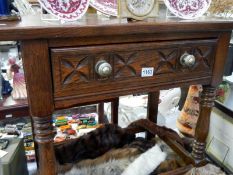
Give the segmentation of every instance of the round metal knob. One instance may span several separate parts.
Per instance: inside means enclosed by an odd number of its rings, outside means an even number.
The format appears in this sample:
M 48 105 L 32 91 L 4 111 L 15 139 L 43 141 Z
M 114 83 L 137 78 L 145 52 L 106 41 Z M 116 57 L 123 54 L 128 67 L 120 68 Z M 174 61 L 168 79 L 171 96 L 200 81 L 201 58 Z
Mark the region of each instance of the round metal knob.
M 95 70 L 97 74 L 98 74 L 102 77 L 106 77 L 111 75 L 112 71 L 112 68 L 110 64 L 104 60 L 100 60 L 102 61 L 98 61 L 95 66 Z
M 191 67 L 195 65 L 195 63 L 196 59 L 194 55 L 189 54 L 186 52 L 180 57 L 180 61 L 181 65 L 183 65 L 185 67 Z

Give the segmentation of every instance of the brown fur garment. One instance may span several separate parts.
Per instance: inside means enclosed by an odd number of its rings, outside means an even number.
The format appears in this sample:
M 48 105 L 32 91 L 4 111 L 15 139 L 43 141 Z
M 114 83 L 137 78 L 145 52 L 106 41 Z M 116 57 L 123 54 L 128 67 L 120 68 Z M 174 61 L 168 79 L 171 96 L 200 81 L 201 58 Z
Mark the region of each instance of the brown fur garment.
M 67 164 L 61 165 L 59 164 L 57 165 L 58 169 L 58 173 L 63 174 L 64 174 L 70 171 L 74 166 L 79 169 L 83 168 L 84 167 L 96 167 L 107 162 L 111 162 L 113 160 L 120 160 L 118 161 L 125 159 L 129 162 L 132 161 L 139 156 L 139 155 L 155 145 L 155 140 L 148 141 L 143 138 L 137 138 L 131 143 L 126 145 L 122 148 L 114 149 L 112 149 L 101 156 L 98 157 L 94 159 L 88 159 L 82 160 L 79 162 L 75 164 Z
M 113 124 L 107 124 L 103 127 L 95 130 L 79 138 L 67 141 L 61 143 L 55 144 L 55 148 L 54 146 L 56 158 L 60 164 L 72 163 L 76 163 L 84 159 L 93 159 L 99 156 L 100 156 L 111 149 L 123 147 L 126 144 L 130 143 L 135 139 L 135 135 L 125 132 L 125 130 Z
M 127 157 L 125 156 L 129 157 L 136 156 L 146 151 L 155 145 L 155 141 L 148 141 L 143 138 L 137 138 L 131 143 L 126 145 L 122 148 L 117 149 L 113 149 L 109 151 L 103 155 L 95 159 L 89 159 L 83 160 L 77 163 L 76 166 L 80 167 L 87 166 L 95 166 L 102 163 L 106 162 L 112 159 L 121 159 Z
M 107 162 L 111 162 L 111 160 L 119 160 L 123 159 L 127 157 L 129 160 L 131 157 L 135 157 L 136 158 L 139 154 L 143 153 L 137 148 L 131 148 L 125 147 L 127 148 L 123 148 L 113 149 L 98 157 L 94 159 L 86 159 L 81 161 L 76 164 L 69 164 L 59 165 L 58 163 L 58 172 L 59 174 L 63 174 L 68 173 L 73 167 L 77 167 L 75 168 L 79 169 L 87 167 L 96 167 Z
M 102 127 L 95 130 L 79 138 L 67 141 L 61 143 L 55 144 L 55 151 L 56 159 L 58 160 L 59 164 L 76 163 L 82 160 L 87 159 L 93 159 L 97 157 L 102 155 L 108 151 L 115 148 L 121 148 L 125 145 L 131 143 L 135 138 L 135 133 L 144 131 L 148 131 L 155 135 L 157 134 L 160 138 L 167 137 L 171 138 L 175 140 L 183 146 L 183 142 L 179 135 L 172 130 L 167 128 L 158 126 L 154 123 L 148 120 L 144 119 L 140 119 L 130 124 L 127 128 L 123 129 L 113 124 L 107 124 Z
M 83 168 L 81 167 L 96 166 L 102 164 L 111 160 L 117 160 L 125 158 L 126 156 L 129 157 L 136 156 L 142 153 L 138 148 L 121 148 L 117 149 L 113 149 L 109 151 L 101 156 L 94 159 L 86 159 L 79 162 L 74 166 L 78 167 Z

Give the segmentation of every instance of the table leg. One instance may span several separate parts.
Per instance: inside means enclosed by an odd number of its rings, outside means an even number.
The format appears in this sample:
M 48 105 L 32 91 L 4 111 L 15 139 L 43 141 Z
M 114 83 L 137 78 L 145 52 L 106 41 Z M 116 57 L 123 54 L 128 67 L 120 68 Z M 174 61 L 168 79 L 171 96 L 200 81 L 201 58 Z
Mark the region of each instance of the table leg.
M 98 105 L 98 123 L 104 123 L 104 102 L 100 102 Z
M 115 124 L 118 124 L 118 113 L 119 101 L 119 97 L 116 98 L 111 101 L 111 122 Z
M 53 89 L 51 75 L 51 68 L 49 56 L 49 52 L 47 40 L 26 40 L 21 42 L 23 62 L 23 64 L 25 71 L 26 86 L 27 86 L 28 101 L 30 109 L 30 114 L 32 118 L 33 127 L 33 131 L 35 135 L 35 141 L 38 147 L 38 152 L 39 165 L 38 169 L 39 175 L 56 175 L 56 162 L 53 145 L 53 128 L 51 123 L 52 121 L 52 114 L 54 110 L 53 92 L 52 89 Z
M 199 166 L 203 165 L 205 162 L 205 144 L 209 129 L 210 119 L 211 110 L 214 105 L 215 95 L 215 88 L 210 86 L 203 86 L 203 91 L 201 95 L 200 108 L 200 112 L 196 127 L 195 134 L 195 139 L 193 145 L 192 155 L 195 160 L 196 165 Z
M 38 117 L 33 117 L 33 123 L 35 136 L 35 140 L 37 144 L 38 150 L 38 162 L 39 174 L 42 175 L 53 175 L 57 173 L 54 171 L 56 167 L 55 162 L 54 155 L 53 136 L 54 138 L 53 127 L 51 121 L 51 116 L 48 117 L 42 117 L 44 118 Z
M 147 115 L 147 119 L 148 119 L 153 122 L 156 123 L 157 123 L 158 106 L 159 102 L 159 98 L 160 92 L 158 91 L 154 92 L 152 92 L 148 93 L 148 100 Z M 154 136 L 148 133 L 147 134 L 147 139 L 149 139 L 153 137 L 154 137 Z

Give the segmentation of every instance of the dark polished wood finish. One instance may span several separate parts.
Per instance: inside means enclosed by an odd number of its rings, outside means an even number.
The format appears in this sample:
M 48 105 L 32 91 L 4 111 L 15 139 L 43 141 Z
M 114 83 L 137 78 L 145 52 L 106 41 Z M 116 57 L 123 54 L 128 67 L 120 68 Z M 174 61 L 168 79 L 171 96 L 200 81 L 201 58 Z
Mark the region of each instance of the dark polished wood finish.
M 215 97 L 215 88 L 210 86 L 203 86 L 203 90 L 201 95 L 200 108 L 200 112 L 196 127 L 195 134 L 195 139 L 193 144 L 193 148 L 192 155 L 195 159 L 197 165 L 202 165 L 205 155 L 204 156 L 205 148 L 205 142 L 208 135 L 209 126 L 210 120 L 210 116 L 211 110 L 214 105 Z
M 34 133 L 38 148 L 39 152 L 39 175 L 52 175 L 56 174 L 55 158 L 54 154 L 53 145 L 53 139 L 54 135 L 52 125 L 52 114 L 54 110 L 54 107 L 52 87 L 51 67 L 49 59 L 49 56 L 47 40 L 25 40 L 21 42 L 23 62 L 24 69 L 28 95 L 28 100 L 30 108 L 30 113 L 32 117 Z
M 118 113 L 119 101 L 119 97 L 115 98 L 110 100 L 111 106 L 111 123 L 118 124 Z M 99 123 L 105 123 L 104 108 L 104 102 L 100 102 L 99 104 L 98 102 L 98 111 Z
M 116 98 L 111 101 L 111 123 L 118 124 L 118 115 L 119 101 L 119 97 Z
M 224 71 L 221 70 L 224 70 L 224 65 L 225 65 L 228 52 L 229 44 L 231 36 L 231 33 L 223 32 L 225 33 L 220 33 L 218 39 L 218 46 L 216 50 L 216 56 L 212 78 L 211 86 L 216 87 L 222 82 L 222 79 Z M 217 59 L 221 57 L 223 58 L 221 59 Z
M 98 105 L 98 122 L 100 123 L 104 123 L 104 102 L 100 102 Z
M 148 95 L 148 101 L 147 114 L 147 118 L 151 121 L 155 123 L 157 123 L 157 116 L 158 112 L 159 98 L 160 92 L 158 91 L 154 92 L 150 92 Z
M 157 123 L 157 116 L 158 112 L 159 98 L 160 92 L 158 91 L 154 92 L 150 92 L 148 95 L 148 99 L 147 112 L 147 119 L 148 119 L 153 122 L 156 123 Z M 146 135 L 148 139 L 153 138 L 151 137 L 155 137 L 151 134 L 149 133 L 145 133 L 148 135 Z
M 196 78 L 201 79 L 210 79 L 213 69 L 214 57 L 214 53 L 217 43 L 216 39 L 206 40 L 183 41 L 161 42 L 109 45 L 90 46 L 71 48 L 64 48 L 52 49 L 51 52 L 53 71 L 55 106 L 57 108 L 62 108 L 69 107 L 78 103 L 85 103 L 91 100 L 104 100 L 108 98 L 116 97 L 122 95 L 127 95 L 132 90 L 141 90 L 148 88 L 145 92 L 151 92 L 155 86 L 154 85 L 177 81 L 179 82 L 185 79 L 192 79 Z M 107 78 L 103 78 L 99 77 L 94 68 L 96 64 L 100 59 L 105 60 L 110 63 L 113 69 L 113 74 Z M 179 60 L 180 57 L 185 51 L 196 56 L 196 63 L 193 68 L 187 69 L 180 65 Z M 153 77 L 145 78 L 141 77 L 141 67 L 154 67 L 155 69 Z M 106 95 L 102 95 L 112 91 L 116 94 Z M 94 94 L 96 98 L 91 98 Z
M 166 142 L 189 163 L 198 166 L 204 159 L 204 150 L 205 140 L 208 133 L 209 117 L 214 98 L 214 90 L 221 80 L 231 32 L 233 28 L 233 22 L 220 19 L 213 19 L 203 18 L 198 21 L 173 19 L 153 19 L 137 22 L 129 22 L 125 19 L 121 20 L 117 19 L 104 20 L 93 15 L 88 16 L 77 22 L 61 24 L 59 22 L 41 21 L 39 15 L 22 18 L 21 22 L 4 22 L 0 29 L 0 40 L 17 40 L 21 41 L 30 111 L 33 121 L 35 137 L 39 151 L 39 175 L 56 175 L 55 157 L 53 147 L 53 137 L 51 121 L 51 115 L 55 109 L 62 109 L 74 106 L 112 100 L 124 95 L 139 93 L 149 93 L 149 117 L 153 116 L 156 112 L 151 103 L 158 101 L 153 93 L 161 89 L 166 89 L 179 86 L 186 87 L 193 84 L 200 84 L 205 85 L 202 97 L 201 113 L 198 121 L 193 153 L 191 155 L 171 140 L 165 138 Z M 106 60 L 112 67 L 112 74 L 107 77 L 100 77 L 95 71 L 95 65 L 100 60 Z M 180 64 L 180 56 L 186 52 L 196 57 L 196 64 L 190 68 L 185 67 Z M 154 67 L 154 73 L 152 77 L 141 77 L 141 71 L 142 67 Z M 115 101 L 113 111 L 117 114 L 118 101 Z M 117 123 L 116 117 L 113 123 Z
M 132 36 L 136 42 L 135 35 L 141 34 L 145 35 L 152 34 L 163 34 L 168 33 L 168 36 L 179 39 L 176 36 L 171 34 L 175 32 L 180 39 L 186 32 L 196 33 L 197 38 L 203 38 L 203 36 L 213 36 L 212 33 L 218 34 L 218 31 L 229 31 L 232 27 L 232 22 L 227 21 L 223 19 L 215 18 L 206 18 L 200 19 L 194 21 L 190 20 L 182 20 L 178 18 L 164 19 L 149 19 L 145 21 L 133 22 L 128 22 L 126 18 L 121 20 L 117 19 L 105 20 L 100 18 L 94 17 L 91 15 L 76 22 L 72 23 L 61 24 L 59 21 L 41 21 L 40 17 L 37 13 L 37 15 L 26 16 L 22 18 L 21 22 L 0 22 L 7 25 L 2 25 L 0 29 L 1 36 L 1 40 L 13 40 L 36 39 L 45 39 L 68 38 L 79 37 L 86 37 L 101 36 L 111 36 L 110 40 L 115 39 L 115 37 L 122 35 L 126 35 L 126 37 Z M 200 31 L 204 32 L 206 31 L 211 32 L 205 34 L 201 33 L 197 33 Z M 188 37 L 192 40 L 192 35 Z M 142 35 L 138 37 L 142 37 Z

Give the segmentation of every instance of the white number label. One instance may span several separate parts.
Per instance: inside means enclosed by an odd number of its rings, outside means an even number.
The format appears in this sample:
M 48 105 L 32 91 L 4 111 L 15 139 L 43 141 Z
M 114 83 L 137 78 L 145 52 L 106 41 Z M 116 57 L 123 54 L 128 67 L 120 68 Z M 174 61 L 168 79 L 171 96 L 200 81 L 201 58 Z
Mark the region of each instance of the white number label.
M 155 67 L 150 67 L 146 68 L 142 68 L 141 75 L 141 77 L 152 77 L 153 76 L 154 68 Z

